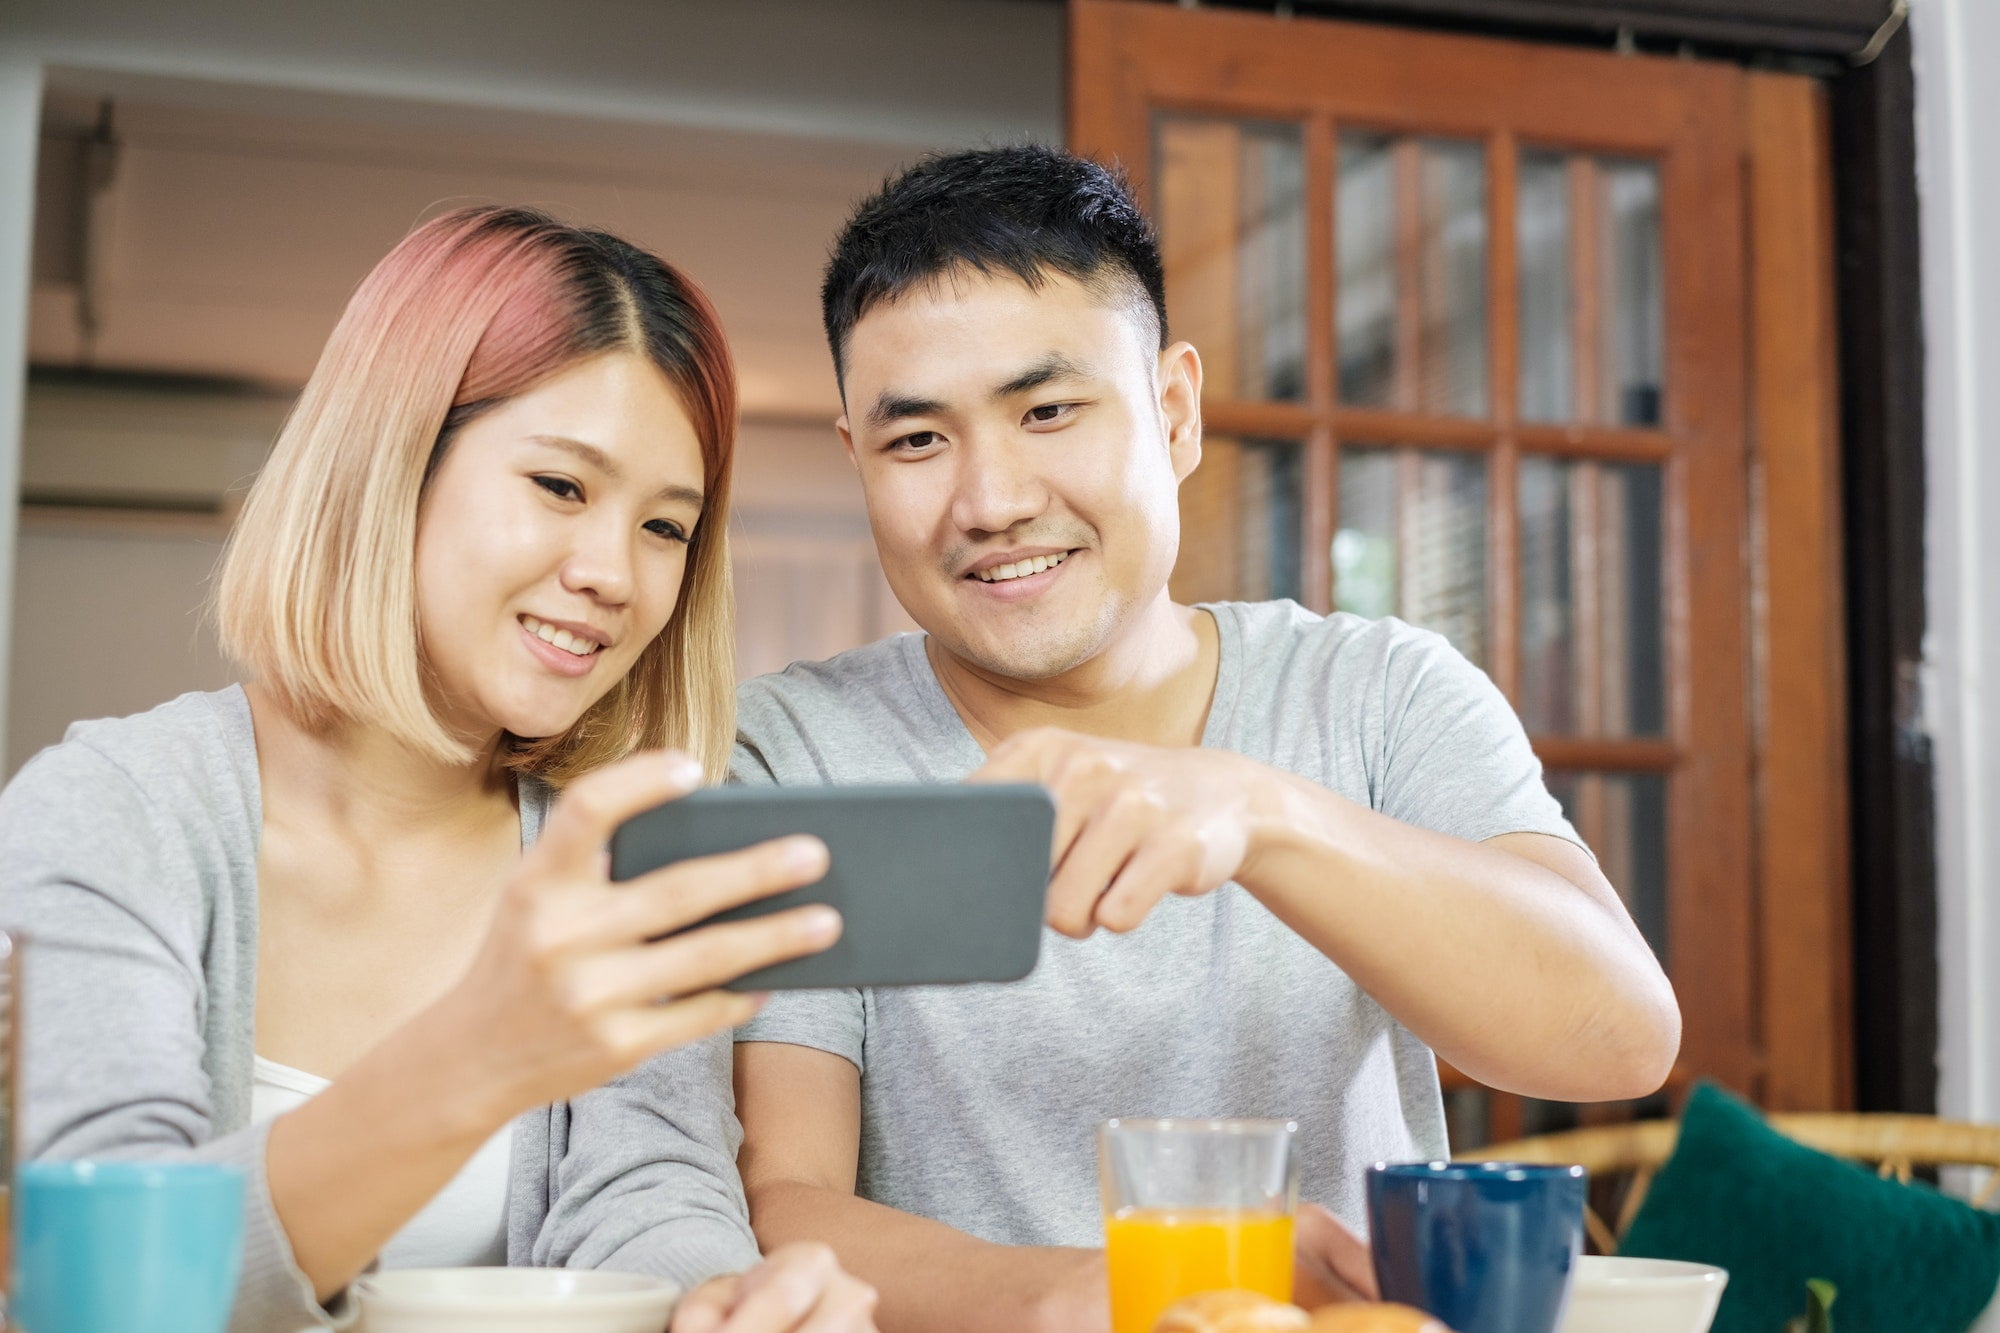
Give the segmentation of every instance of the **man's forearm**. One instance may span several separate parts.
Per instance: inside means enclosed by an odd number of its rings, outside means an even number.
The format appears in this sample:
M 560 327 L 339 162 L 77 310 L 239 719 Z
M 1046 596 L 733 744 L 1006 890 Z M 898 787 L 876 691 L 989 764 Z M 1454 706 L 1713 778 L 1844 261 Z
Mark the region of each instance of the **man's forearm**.
M 791 1241 L 816 1240 L 832 1245 L 845 1269 L 876 1287 L 881 1297 L 876 1317 L 881 1333 L 1109 1333 L 1108 1289 L 1100 1250 L 1006 1246 L 980 1240 L 938 1222 L 907 1214 L 828 1187 L 785 1181 L 750 1186 L 753 1227 L 765 1251 Z
M 1605 1100 L 1646 1094 L 1664 1077 L 1678 1042 L 1678 1013 L 1669 984 L 1612 891 L 1591 868 L 1589 889 L 1522 855 L 1405 825 L 1303 781 L 1274 774 L 1272 827 L 1279 831 L 1252 852 L 1239 881 L 1282 920 L 1333 960 L 1404 1025 L 1468 1075 L 1511 1091 L 1564 1100 Z

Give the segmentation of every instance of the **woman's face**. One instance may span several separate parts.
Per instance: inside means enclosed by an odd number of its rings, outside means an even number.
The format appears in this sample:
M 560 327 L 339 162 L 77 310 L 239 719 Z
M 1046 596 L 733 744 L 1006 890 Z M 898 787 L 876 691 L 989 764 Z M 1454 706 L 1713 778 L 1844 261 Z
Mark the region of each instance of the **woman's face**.
M 502 731 L 533 739 L 562 733 L 618 682 L 667 623 L 680 596 L 690 539 L 703 515 L 704 470 L 698 437 L 672 385 L 651 362 L 629 353 L 610 353 L 582 362 L 473 419 L 452 440 L 420 503 L 416 548 L 418 619 L 423 660 L 439 717 L 457 736 L 484 745 Z

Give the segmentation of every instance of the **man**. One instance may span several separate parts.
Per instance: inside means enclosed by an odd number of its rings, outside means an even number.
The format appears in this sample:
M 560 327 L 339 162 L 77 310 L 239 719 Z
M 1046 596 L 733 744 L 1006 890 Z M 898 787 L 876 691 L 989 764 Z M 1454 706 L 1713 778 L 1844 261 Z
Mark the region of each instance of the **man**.
M 1107 1116 L 1281 1116 L 1301 1124 L 1304 1194 L 1357 1223 L 1366 1163 L 1447 1153 L 1433 1050 L 1484 1083 L 1545 1098 L 1633 1098 L 1659 1086 L 1678 1047 L 1679 1013 L 1665 976 L 1547 791 L 1519 723 L 1491 683 L 1436 636 L 1395 622 L 1316 617 L 1289 603 L 1177 606 L 1166 591 L 1178 544 L 1177 488 L 1201 456 L 1201 364 L 1194 347 L 1167 341 L 1160 265 L 1150 227 L 1115 176 L 1062 152 L 1027 146 L 933 158 L 862 205 L 838 240 L 823 289 L 825 320 L 846 408 L 837 428 L 859 475 L 889 584 L 925 634 L 895 638 L 743 687 L 734 772 L 746 783 L 1039 780 L 1057 799 L 1056 859 L 1041 966 L 1015 986 L 780 994 L 738 1037 L 741 1169 L 761 1242 L 820 1239 L 880 1292 L 883 1330 L 1103 1329 L 1106 1317 L 1091 1128 Z M 1364 1279 L 1351 1238 L 1323 1211 L 1301 1215 L 1302 1280 L 1314 1291 Z

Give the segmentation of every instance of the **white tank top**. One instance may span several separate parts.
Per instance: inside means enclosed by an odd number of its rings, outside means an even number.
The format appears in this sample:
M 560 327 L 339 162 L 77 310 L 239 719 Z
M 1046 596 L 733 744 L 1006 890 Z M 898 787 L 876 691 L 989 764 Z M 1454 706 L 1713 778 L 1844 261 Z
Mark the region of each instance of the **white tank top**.
M 384 1269 L 503 1265 L 506 1260 L 506 1226 L 509 1160 L 513 1127 L 511 1123 L 486 1142 L 448 1184 L 384 1246 L 378 1259 Z M 258 1057 L 254 1059 L 251 1119 L 257 1125 L 296 1108 L 329 1086 L 329 1080 Z

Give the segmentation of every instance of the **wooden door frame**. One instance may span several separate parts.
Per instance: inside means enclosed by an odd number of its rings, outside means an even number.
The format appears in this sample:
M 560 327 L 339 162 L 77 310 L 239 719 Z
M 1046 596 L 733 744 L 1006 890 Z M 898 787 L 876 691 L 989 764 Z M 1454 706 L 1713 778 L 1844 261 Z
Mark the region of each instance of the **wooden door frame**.
M 1700 1034 L 1717 1074 L 1779 1107 L 1840 1107 L 1852 1103 L 1849 972 L 1848 954 L 1846 725 L 1839 526 L 1839 438 L 1834 396 L 1831 205 L 1827 185 L 1827 108 L 1821 92 L 1804 78 L 1714 67 L 1716 87 L 1693 114 L 1713 118 L 1717 141 L 1742 145 L 1742 157 L 1669 164 L 1669 170 L 1697 170 L 1700 197 L 1722 202 L 1723 223 L 1704 236 L 1667 236 L 1669 275 L 1688 262 L 1686 246 L 1701 245 L 1729 264 L 1738 238 L 1771 257 L 1786 237 L 1806 237 L 1777 263 L 1758 268 L 1747 292 L 1719 283 L 1713 299 L 1734 303 L 1741 327 L 1758 331 L 1756 364 L 1744 348 L 1683 349 L 1680 367 L 1737 383 L 1751 471 L 1747 523 L 1751 577 L 1741 643 L 1716 646 L 1679 672 L 1750 673 L 1748 681 L 1711 677 L 1704 695 L 1740 698 L 1751 710 L 1756 820 L 1751 844 L 1737 862 L 1747 894 L 1718 883 L 1687 897 L 1713 911 L 1676 925 L 1677 978 L 1686 989 L 1752 990 L 1755 1000 L 1726 1010 L 1753 1013 L 1756 1032 Z M 1071 125 L 1074 146 L 1091 151 L 1073 132 L 1084 109 L 1115 144 L 1146 144 L 1145 94 L 1190 109 L 1272 115 L 1270 99 L 1254 95 L 1265 67 L 1216 53 L 1234 24 L 1268 22 L 1246 15 L 1182 14 L 1125 0 L 1071 0 Z M 1516 85 L 1533 88 L 1549 137 L 1582 147 L 1629 148 L 1605 122 L 1580 131 L 1566 111 L 1559 49 L 1453 36 L 1430 48 L 1513 67 Z M 1200 25 L 1205 75 L 1191 83 L 1135 58 L 1081 64 L 1078 51 L 1103 51 L 1112 19 L 1119 23 Z M 1404 85 L 1424 72 L 1392 29 L 1300 19 L 1364 55 L 1364 67 Z M 1686 817 L 1700 824 L 1700 800 L 1749 799 L 1723 775 L 1688 774 L 1680 785 Z M 1683 713 L 1675 734 L 1743 726 L 1741 719 Z M 1639 59 L 1628 69 L 1630 96 L 1644 99 L 1655 62 Z M 1733 595 L 1695 569 L 1686 596 Z M 1511 174 L 1499 173 L 1491 184 L 1496 216 L 1511 202 Z M 1279 61 L 1310 59 L 1304 27 Z M 1448 126 L 1456 90 L 1439 85 L 1433 94 Z M 1270 433 L 1300 433 L 1280 409 L 1271 413 Z M 1491 296 L 1495 319 L 1512 306 L 1504 281 Z M 1143 189 L 1148 162 L 1126 162 Z M 1688 505 L 1689 522 L 1703 522 L 1708 511 Z M 1330 464 L 1318 458 L 1307 471 L 1323 477 Z

